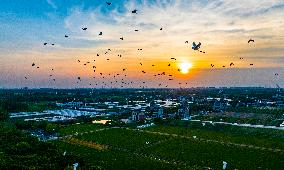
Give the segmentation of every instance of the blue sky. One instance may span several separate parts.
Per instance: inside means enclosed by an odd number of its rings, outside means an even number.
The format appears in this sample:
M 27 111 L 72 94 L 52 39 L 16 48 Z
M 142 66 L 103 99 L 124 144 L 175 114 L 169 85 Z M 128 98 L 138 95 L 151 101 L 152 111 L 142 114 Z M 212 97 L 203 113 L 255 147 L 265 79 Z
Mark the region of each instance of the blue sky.
M 284 74 L 284 23 L 283 19 L 284 13 L 284 0 L 242 0 L 238 1 L 230 0 L 191 0 L 108 0 L 113 4 L 109 6 L 102 0 L 0 0 L 0 60 L 0 87 L 20 87 L 24 86 L 37 87 L 45 86 L 60 87 L 74 87 L 74 77 L 80 76 L 87 80 L 78 85 L 86 88 L 92 77 L 96 76 L 98 81 L 104 81 L 90 69 L 83 69 L 75 62 L 79 59 L 85 61 L 91 61 L 93 56 L 98 53 L 102 53 L 109 48 L 113 49 L 112 53 L 104 56 L 111 58 L 112 63 L 105 63 L 102 55 L 97 59 L 98 71 L 113 74 L 124 65 L 128 67 L 129 82 L 136 77 L 142 68 L 137 67 L 137 63 L 141 62 L 149 64 L 144 69 L 153 74 L 165 69 L 165 65 L 170 57 L 176 57 L 177 61 L 169 72 L 177 77 L 172 86 L 175 87 L 178 82 L 191 82 L 191 86 L 208 86 L 213 85 L 242 86 L 274 86 L 275 82 L 284 86 L 284 76 L 275 77 L 272 72 Z M 227 66 L 232 62 L 236 63 L 234 68 L 225 67 L 224 69 L 234 69 L 227 72 L 239 74 L 238 70 L 255 70 L 252 78 L 245 78 L 241 76 L 234 77 L 234 82 L 228 73 L 224 79 L 222 72 L 218 71 L 223 65 Z M 191 50 L 190 45 L 186 46 L 183 41 L 202 41 L 202 49 L 207 52 L 205 56 Z M 186 76 L 174 72 L 183 61 L 192 64 L 191 71 Z M 44 77 L 50 75 L 49 68 L 57 68 L 57 83 L 50 85 L 50 79 Z M 214 73 L 215 83 L 206 81 L 209 75 L 208 70 Z M 29 66 L 35 61 L 42 69 L 35 71 Z M 55 43 L 54 47 L 43 47 L 43 42 Z M 264 79 L 262 75 L 265 69 L 272 74 Z M 161 66 L 153 70 L 150 63 L 156 63 Z M 247 45 L 247 40 L 251 38 L 255 39 L 255 43 Z M 132 9 L 138 9 L 138 14 L 131 14 Z M 137 48 L 144 48 L 143 53 L 137 53 Z M 114 58 L 118 54 L 123 54 L 123 59 Z M 23 80 L 24 76 L 29 76 L 31 81 Z M 215 64 L 216 69 L 209 68 L 211 63 Z M 82 31 L 81 27 L 88 27 L 88 31 Z M 140 76 L 142 82 L 149 77 Z M 99 31 L 103 31 L 103 36 L 98 36 Z M 68 39 L 64 38 L 65 33 L 70 37 Z M 243 62 L 237 59 L 244 56 Z M 124 41 L 120 41 L 119 37 L 124 37 Z M 253 68 L 248 64 L 254 63 Z M 159 31 L 160 27 L 163 27 L 163 31 Z M 139 29 L 138 33 L 133 29 Z

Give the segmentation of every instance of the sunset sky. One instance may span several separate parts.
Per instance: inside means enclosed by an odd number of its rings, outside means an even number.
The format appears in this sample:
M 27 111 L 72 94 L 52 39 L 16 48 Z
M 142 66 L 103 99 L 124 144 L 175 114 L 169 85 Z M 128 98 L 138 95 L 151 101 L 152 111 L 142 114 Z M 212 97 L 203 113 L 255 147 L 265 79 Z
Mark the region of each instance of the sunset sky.
M 251 86 L 274 87 L 278 84 L 284 88 L 284 0 L 278 0 L 178 0 L 107 0 L 113 4 L 107 5 L 105 0 L 0 0 L 0 88 L 11 88 L 28 87 L 32 88 L 47 87 L 57 88 L 98 87 L 164 87 L 185 87 L 208 86 Z M 202 42 L 200 50 L 206 52 L 205 54 L 191 49 L 192 42 Z M 130 12 L 135 9 L 139 10 L 136 15 Z M 250 38 L 256 42 L 247 43 Z M 166 75 L 158 75 L 164 71 Z M 104 32 L 101 37 L 98 32 Z M 96 66 L 95 73 L 92 66 Z M 133 84 L 124 84 L 120 82 L 131 83 Z M 213 69 L 209 64 L 214 64 Z M 79 76 L 82 81 L 77 81 Z M 87 30 L 81 30 L 87 26 Z M 44 46 L 45 41 L 49 44 Z M 231 67 L 230 63 L 235 63 Z M 36 64 L 33 68 L 32 63 Z M 112 77 L 117 74 L 121 75 Z M 124 40 L 120 40 L 122 36 Z

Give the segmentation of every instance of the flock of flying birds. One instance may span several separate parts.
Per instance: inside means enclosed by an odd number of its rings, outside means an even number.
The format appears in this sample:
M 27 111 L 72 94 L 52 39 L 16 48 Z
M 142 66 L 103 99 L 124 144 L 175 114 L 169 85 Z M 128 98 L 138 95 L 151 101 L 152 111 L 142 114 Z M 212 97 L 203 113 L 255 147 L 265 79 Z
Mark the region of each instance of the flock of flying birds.
M 129 81 L 127 81 L 127 80 L 123 78 L 128 76 L 125 73 L 127 69 L 128 68 L 123 68 L 122 70 L 123 74 L 119 73 L 111 75 L 112 74 L 105 74 L 101 72 L 99 74 L 100 78 L 105 79 L 108 75 L 110 79 L 111 77 L 113 81 L 109 82 L 111 84 L 107 84 L 107 83 L 103 81 L 101 85 L 103 86 L 101 87 L 108 87 L 106 86 L 113 87 L 111 86 L 122 87 L 128 87 L 132 85 L 137 82 Z M 194 41 L 192 44 L 192 50 L 197 51 L 204 54 L 207 52 L 200 50 L 201 46 L 201 45 L 200 41 L 197 45 Z M 166 72 L 160 72 L 162 73 L 155 74 L 154 77 L 161 76 L 166 76 Z M 147 87 L 147 85 L 145 81 L 144 80 L 140 86 L 138 87 L 142 88 Z M 172 74 L 168 74 L 168 76 L 167 80 L 170 81 L 174 80 Z M 54 43 L 50 43 L 44 42 L 43 45 L 45 46 L 50 45 L 52 46 L 56 45 Z M 161 82 L 157 85 L 160 87 L 168 87 L 167 83 L 166 82 L 163 86 Z M 82 80 L 80 76 L 79 75 L 76 79 L 77 83 L 80 83 Z M 135 9 L 130 12 L 133 14 L 138 14 L 138 11 L 139 10 Z M 50 79 L 55 82 L 56 80 L 52 74 L 49 75 Z M 94 73 L 95 72 L 96 72 L 97 65 L 93 65 L 92 68 Z M 38 67 L 33 61 L 32 66 L 33 67 L 34 67 L 39 70 L 39 65 Z M 107 49 L 104 54 L 107 54 L 111 52 L 111 49 Z M 254 39 L 250 39 L 249 38 L 248 43 L 254 43 Z M 89 28 L 85 27 L 82 27 L 82 31 L 85 31 Z M 235 66 L 233 62 L 232 61 L 229 65 L 230 67 Z M 113 3 L 110 2 L 106 2 L 106 5 L 109 6 Z M 85 66 L 92 63 L 88 62 L 84 63 L 83 65 Z M 98 34 L 99 36 L 103 36 L 103 32 L 99 32 Z M 173 58 L 170 58 L 171 61 L 175 61 L 177 59 L 172 57 Z M 143 49 L 138 47 L 137 51 L 142 51 Z M 142 74 L 146 74 L 146 71 L 142 70 L 141 71 Z M 209 64 L 212 68 L 216 65 L 213 64 Z M 123 56 L 120 54 L 116 55 L 121 58 Z M 121 37 L 120 40 L 123 41 L 125 37 Z M 93 84 L 94 85 L 99 86 L 98 81 L 97 83 Z M 189 41 L 185 41 L 185 44 L 189 44 Z M 77 62 L 81 64 L 81 62 L 78 58 Z M 140 66 L 143 66 L 142 62 L 139 62 Z M 140 30 L 136 29 L 133 31 L 137 32 Z M 67 38 L 70 36 L 66 35 L 63 37 Z M 238 59 L 242 60 L 245 59 L 241 57 Z M 153 67 L 157 66 L 154 64 L 152 64 L 152 68 Z M 276 76 L 280 75 L 277 73 L 275 73 L 275 77 Z M 158 30 L 163 31 L 163 27 Z M 101 54 L 96 54 L 97 57 L 101 56 L 99 55 Z M 168 67 L 172 66 L 169 62 Z M 111 59 L 107 58 L 106 60 L 108 61 Z M 252 62 L 249 66 L 253 66 Z M 92 87 L 92 83 L 88 84 Z M 28 79 L 28 76 L 26 76 L 25 79 Z M 226 67 L 224 64 L 222 67 Z M 181 71 L 179 68 L 177 71 Z M 180 85 L 183 83 L 177 83 Z M 53 67 L 51 70 L 54 71 Z M 94 79 L 97 77 L 93 77 Z

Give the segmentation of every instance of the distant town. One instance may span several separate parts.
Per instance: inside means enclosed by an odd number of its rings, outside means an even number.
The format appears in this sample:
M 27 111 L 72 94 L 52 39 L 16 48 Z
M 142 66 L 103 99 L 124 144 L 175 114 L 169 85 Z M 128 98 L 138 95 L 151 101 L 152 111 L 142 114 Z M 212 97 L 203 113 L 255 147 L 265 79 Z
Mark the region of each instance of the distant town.
M 65 121 L 73 120 L 79 117 L 100 118 L 106 118 L 111 120 L 112 117 L 120 117 L 119 121 L 126 123 L 132 123 L 142 121 L 150 121 L 156 118 L 164 119 L 199 120 L 206 120 L 222 122 L 233 123 L 242 123 L 256 125 L 265 125 L 273 127 L 280 127 L 284 126 L 284 112 L 281 116 L 284 106 L 284 97 L 283 92 L 279 89 L 251 88 L 194 88 L 190 89 L 175 89 L 163 90 L 151 89 L 137 90 L 133 89 L 127 90 L 106 90 L 106 91 L 90 89 L 62 90 L 50 89 L 56 95 L 62 95 L 67 96 L 59 101 L 49 101 L 48 105 L 53 105 L 56 109 L 48 110 L 44 110 L 40 112 L 16 112 L 10 113 L 10 118 L 18 119 L 20 118 L 26 121 L 39 121 L 44 120 L 52 122 Z M 48 89 L 41 89 L 33 90 L 24 89 L 15 91 L 20 92 L 16 95 L 23 95 L 31 93 L 38 93 L 46 91 Z M 82 91 L 82 96 L 78 97 L 76 95 L 77 91 Z M 157 95 L 155 94 L 161 90 L 161 94 Z M 112 95 L 106 96 L 108 93 L 112 93 Z M 216 118 L 220 118 L 218 121 Z

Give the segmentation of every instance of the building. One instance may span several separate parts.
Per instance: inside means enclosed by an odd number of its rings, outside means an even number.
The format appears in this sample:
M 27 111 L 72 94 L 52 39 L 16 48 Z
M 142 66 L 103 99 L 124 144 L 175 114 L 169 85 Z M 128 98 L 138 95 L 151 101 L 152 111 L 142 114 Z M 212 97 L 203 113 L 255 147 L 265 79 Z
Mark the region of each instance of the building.
M 162 118 L 164 116 L 164 112 L 163 107 L 160 107 L 160 109 L 158 111 L 157 117 L 160 118 Z
M 140 112 L 141 113 L 133 112 L 132 115 L 132 120 L 135 121 L 140 121 L 145 119 L 145 117 L 144 113 Z

